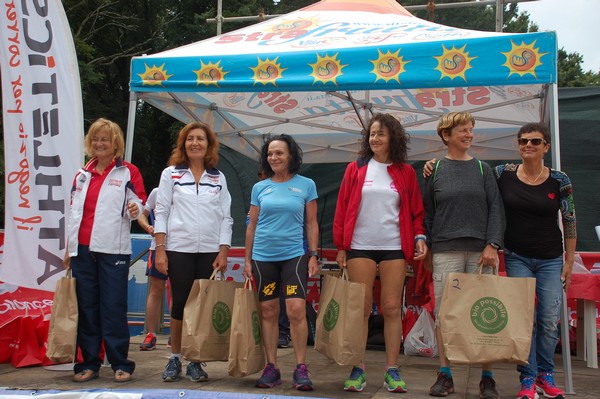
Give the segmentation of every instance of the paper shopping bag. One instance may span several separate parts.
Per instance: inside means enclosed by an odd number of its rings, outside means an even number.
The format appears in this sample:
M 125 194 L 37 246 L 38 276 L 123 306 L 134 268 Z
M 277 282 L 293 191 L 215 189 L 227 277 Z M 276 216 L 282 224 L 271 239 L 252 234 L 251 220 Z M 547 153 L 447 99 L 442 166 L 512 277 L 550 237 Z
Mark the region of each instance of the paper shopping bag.
M 247 278 L 244 284 L 244 288 L 236 288 L 233 309 L 229 351 L 229 362 L 228 367 L 229 375 L 236 377 L 241 377 L 253 374 L 263 369 L 266 360 L 262 342 L 257 295 L 252 288 L 251 280 Z
M 510 277 L 477 273 L 449 273 L 446 280 L 439 312 L 439 325 L 441 329 L 445 354 L 452 363 L 473 364 L 505 362 L 521 364 L 527 363 L 532 335 L 535 300 L 535 279 Z
M 209 279 L 199 279 L 195 280 L 185 305 L 182 324 L 182 354 L 186 359 L 197 362 L 214 361 L 228 361 L 230 330 L 232 318 L 232 310 L 236 288 L 242 288 L 244 284 L 231 281 L 225 281 L 223 273 L 219 273 L 221 280 L 216 280 L 218 272 L 215 270 Z
M 60 363 L 73 362 L 76 351 L 76 346 L 78 319 L 78 306 L 75 287 L 76 281 L 71 275 L 71 269 L 67 269 L 67 273 L 65 277 L 60 278 L 57 282 L 54 297 L 48 335 L 48 341 L 46 355 L 53 362 Z
M 365 288 L 363 283 L 349 282 L 347 274 L 345 269 L 340 277 L 324 276 L 317 319 L 315 349 L 339 365 L 355 365 L 364 359 L 365 348 L 364 313 L 364 304 Z

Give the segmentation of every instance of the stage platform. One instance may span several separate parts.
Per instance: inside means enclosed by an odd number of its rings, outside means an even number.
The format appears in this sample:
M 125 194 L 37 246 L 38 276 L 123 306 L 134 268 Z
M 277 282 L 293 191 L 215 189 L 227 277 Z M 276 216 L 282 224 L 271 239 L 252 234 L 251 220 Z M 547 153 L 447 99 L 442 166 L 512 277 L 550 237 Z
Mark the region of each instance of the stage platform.
M 112 370 L 106 366 L 101 369 L 99 378 L 86 383 L 75 383 L 71 381 L 72 365 L 51 366 L 54 370 L 42 367 L 14 368 L 9 364 L 0 364 L 0 397 L 5 398 L 15 395 L 21 398 L 27 396 L 61 398 L 131 398 L 154 399 L 158 398 L 227 399 L 246 399 L 323 398 L 374 399 L 395 397 L 417 399 L 432 398 L 427 394 L 435 379 L 438 366 L 438 359 L 400 355 L 401 373 L 408 386 L 408 394 L 391 394 L 383 386 L 383 365 L 385 360 L 384 351 L 368 350 L 366 356 L 367 386 L 362 393 L 343 392 L 343 383 L 351 368 L 338 366 L 313 349 L 309 347 L 307 359 L 315 390 L 311 392 L 300 392 L 293 389 L 290 382 L 295 362 L 293 348 L 279 349 L 279 364 L 282 374 L 283 384 L 272 389 L 260 389 L 253 387 L 258 374 L 242 378 L 235 378 L 228 375 L 226 362 L 210 362 L 205 368 L 209 376 L 208 382 L 194 383 L 185 378 L 173 383 L 165 383 L 160 378 L 170 352 L 166 345 L 168 336 L 161 335 L 156 350 L 149 352 L 139 352 L 138 347 L 144 336 L 132 336 L 129 356 L 137 365 L 132 381 L 125 383 L 114 383 Z M 585 362 L 573 359 L 572 365 L 573 389 L 577 399 L 596 399 L 600 397 L 600 369 L 587 368 Z M 448 398 L 479 399 L 478 386 L 481 371 L 478 366 L 453 366 L 453 374 L 456 392 Z M 518 390 L 518 375 L 513 364 L 498 364 L 495 370 L 495 377 L 501 398 L 514 398 Z M 557 354 L 555 360 L 557 370 L 556 381 L 560 387 L 564 387 L 564 378 L 561 355 Z

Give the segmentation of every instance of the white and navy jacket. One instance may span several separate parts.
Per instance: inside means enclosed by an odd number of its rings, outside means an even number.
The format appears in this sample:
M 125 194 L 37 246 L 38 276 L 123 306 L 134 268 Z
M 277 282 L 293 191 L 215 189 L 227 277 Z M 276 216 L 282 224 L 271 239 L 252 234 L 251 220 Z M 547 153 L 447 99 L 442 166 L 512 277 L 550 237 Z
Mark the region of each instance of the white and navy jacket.
M 133 201 L 138 205 L 139 215 L 142 211 L 142 201 L 136 193 L 136 188 L 145 201 L 145 192 L 141 175 L 137 167 L 118 158 L 113 169 L 109 171 L 99 192 L 89 245 L 90 251 L 111 254 L 132 254 L 132 247 L 130 233 L 130 227 L 132 218 L 128 210 L 127 204 Z M 73 257 L 78 255 L 78 243 L 79 230 L 82 219 L 85 201 L 92 175 L 91 171 L 97 160 L 93 158 L 76 174 L 71 191 L 71 204 L 67 230 L 69 255 Z
M 190 168 L 186 165 L 168 166 L 162 173 L 158 190 L 155 212 L 155 233 L 166 233 L 166 250 L 187 253 L 199 253 L 218 252 L 221 245 L 231 246 L 233 220 L 231 216 L 231 197 L 228 190 L 225 176 L 218 170 L 214 168 L 205 169 L 197 186 Z

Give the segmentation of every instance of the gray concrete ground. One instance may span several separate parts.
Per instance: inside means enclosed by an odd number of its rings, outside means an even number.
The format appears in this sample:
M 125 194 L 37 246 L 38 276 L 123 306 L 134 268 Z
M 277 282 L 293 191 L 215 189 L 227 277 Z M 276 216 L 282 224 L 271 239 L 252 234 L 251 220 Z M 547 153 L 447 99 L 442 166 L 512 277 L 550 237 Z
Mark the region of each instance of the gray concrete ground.
M 226 362 L 209 362 L 205 368 L 209 375 L 209 381 L 201 383 L 194 383 L 186 379 L 171 383 L 162 382 L 161 375 L 170 352 L 166 345 L 168 336 L 160 336 L 156 350 L 149 352 L 139 352 L 138 347 L 144 336 L 132 337 L 129 356 L 137 365 L 132 381 L 125 383 L 114 383 L 112 369 L 103 367 L 99 378 L 86 383 L 73 383 L 71 365 L 62 365 L 64 370 L 50 370 L 42 367 L 14 368 L 9 364 L 0 364 L 0 397 L 11 389 L 26 390 L 93 390 L 101 389 L 112 390 L 162 390 L 166 389 L 181 390 L 196 390 L 261 394 L 266 398 L 274 396 L 299 396 L 321 398 L 375 399 L 396 397 L 416 399 L 429 397 L 428 392 L 435 379 L 438 366 L 437 359 L 400 355 L 401 375 L 408 385 L 408 394 L 391 394 L 383 386 L 384 351 L 368 350 L 366 356 L 367 386 L 363 392 L 357 393 L 344 392 L 342 388 L 344 379 L 349 375 L 350 367 L 338 366 L 313 349 L 309 349 L 307 358 L 311 377 L 316 389 L 311 392 L 300 392 L 293 389 L 290 382 L 295 362 L 293 348 L 279 349 L 279 365 L 284 383 L 272 389 L 265 390 L 253 387 L 258 374 L 242 378 L 235 378 L 228 375 Z M 573 388 L 577 399 L 600 399 L 600 370 L 586 367 L 583 361 L 573 359 Z M 478 386 L 481 371 L 479 367 L 461 365 L 452 367 L 456 391 L 449 399 L 479 399 Z M 515 398 L 519 387 L 515 366 L 510 364 L 499 364 L 495 370 L 495 377 L 501 398 Z M 561 355 L 557 355 L 555 360 L 557 368 L 556 382 L 559 386 L 564 387 L 564 378 Z

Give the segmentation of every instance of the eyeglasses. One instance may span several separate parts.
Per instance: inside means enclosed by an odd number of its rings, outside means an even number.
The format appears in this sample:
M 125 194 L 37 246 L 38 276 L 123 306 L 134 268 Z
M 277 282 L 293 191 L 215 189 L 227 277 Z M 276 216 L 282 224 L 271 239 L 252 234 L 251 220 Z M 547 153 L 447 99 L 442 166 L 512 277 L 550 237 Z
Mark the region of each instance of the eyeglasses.
M 92 140 L 93 143 L 98 143 L 96 142 L 104 143 L 108 143 L 112 140 L 110 138 L 104 137 L 100 138 L 94 137 Z
M 543 143 L 543 144 L 547 144 L 547 142 L 545 139 L 539 138 L 519 138 L 517 141 L 519 145 L 524 146 L 531 142 L 532 145 L 537 146 Z

